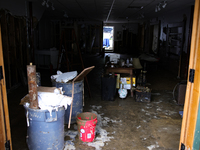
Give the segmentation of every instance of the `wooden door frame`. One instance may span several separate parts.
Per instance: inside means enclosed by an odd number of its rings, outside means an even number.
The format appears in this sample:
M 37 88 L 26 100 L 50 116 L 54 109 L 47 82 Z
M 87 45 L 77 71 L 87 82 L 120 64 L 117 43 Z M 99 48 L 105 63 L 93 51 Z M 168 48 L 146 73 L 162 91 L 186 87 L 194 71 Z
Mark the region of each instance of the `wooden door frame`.
M 186 88 L 185 102 L 183 116 L 181 132 L 179 147 L 179 150 L 182 150 L 184 146 L 186 150 L 192 150 L 193 146 L 195 131 L 199 106 L 200 88 L 200 33 L 200 0 L 195 0 L 195 6 L 193 20 L 192 38 L 191 42 L 190 55 L 189 66 L 188 71 L 187 90 Z M 190 70 L 195 70 L 194 81 L 195 82 L 190 82 Z M 180 146 L 182 145 L 183 147 Z
M 11 134 L 10 127 L 9 115 L 7 99 L 6 85 L 5 76 L 4 64 L 3 55 L 2 41 L 1 30 L 1 24 L 0 27 L 0 65 L 2 68 L 2 75 L 3 79 L 0 80 L 0 149 L 5 149 L 5 144 L 8 140 L 10 144 L 10 150 L 12 150 Z

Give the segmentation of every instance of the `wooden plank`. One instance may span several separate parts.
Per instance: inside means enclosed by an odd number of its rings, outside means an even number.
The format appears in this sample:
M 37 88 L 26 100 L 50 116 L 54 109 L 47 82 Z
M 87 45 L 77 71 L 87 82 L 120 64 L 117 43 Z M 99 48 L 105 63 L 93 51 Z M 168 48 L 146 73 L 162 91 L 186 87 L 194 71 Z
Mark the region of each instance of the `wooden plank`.
M 189 70 L 191 69 L 195 69 L 195 74 L 194 83 L 189 82 L 189 77 L 188 75 L 187 88 L 185 99 L 184 111 L 183 116 L 181 133 L 179 147 L 180 150 L 181 148 L 181 143 L 185 144 L 186 148 L 188 149 L 192 149 L 194 138 L 195 127 L 197 118 L 199 99 L 199 86 L 200 88 L 199 81 L 199 65 L 198 65 L 200 62 L 199 58 L 196 57 L 199 56 L 200 56 L 200 49 L 199 44 L 200 38 L 199 40 L 200 24 L 199 14 L 200 10 L 200 4 L 199 0 L 196 0 L 195 3 L 194 15 L 193 20 L 193 27 L 190 53 L 190 57 L 188 73 L 189 75 Z
M 4 110 L 5 125 L 4 129 L 5 127 L 5 134 L 7 135 L 5 135 L 10 142 L 10 149 L 12 150 L 12 143 L 11 138 L 10 125 L 9 116 L 8 105 L 7 100 L 6 85 L 5 76 L 4 67 L 3 52 L 2 44 L 1 31 L 1 25 L 0 28 L 0 66 L 2 66 L 3 76 L 4 77 L 0 82 L 2 90 L 2 96 L 3 102 L 2 106 L 0 107 L 1 110 Z M 2 107 L 3 106 L 4 109 L 2 109 Z M 1 118 L 3 117 L 1 114 Z M 3 122 L 2 119 L 1 122 Z M 5 144 L 5 141 L 4 142 Z
M 0 109 L 1 107 L 0 112 L 0 149 L 3 149 L 1 150 L 5 149 L 5 145 L 6 137 L 5 128 L 4 115 L 2 107 L 3 108 L 2 100 L 3 102 L 2 98 L 2 94 L 1 90 L 2 92 L 2 88 L 0 85 Z

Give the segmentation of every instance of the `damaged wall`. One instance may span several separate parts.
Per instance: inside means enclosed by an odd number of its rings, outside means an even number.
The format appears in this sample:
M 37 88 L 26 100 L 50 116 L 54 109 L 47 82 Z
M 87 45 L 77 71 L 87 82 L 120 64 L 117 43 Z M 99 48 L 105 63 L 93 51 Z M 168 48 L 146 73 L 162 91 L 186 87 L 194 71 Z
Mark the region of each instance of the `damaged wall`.
M 11 0 L 8 0 L 4 1 L 0 1 L 0 9 L 4 9 L 9 11 L 13 16 L 28 16 L 29 12 L 28 7 L 29 1 L 25 0 L 15 0 L 17 1 Z M 40 20 L 45 10 L 45 7 L 42 7 L 42 5 L 37 3 L 33 1 L 32 3 L 33 9 L 33 16 L 34 16 L 38 19 L 36 20 Z
M 0 19 L 2 35 L 3 52 L 5 69 L 6 81 L 6 87 L 9 89 L 21 83 L 26 84 L 26 73 L 25 75 L 26 66 L 29 62 L 30 56 L 29 58 L 29 53 L 27 37 L 27 27 L 26 20 L 24 17 L 20 17 L 14 16 L 9 13 L 6 11 L 1 10 L 0 13 L 1 19 Z

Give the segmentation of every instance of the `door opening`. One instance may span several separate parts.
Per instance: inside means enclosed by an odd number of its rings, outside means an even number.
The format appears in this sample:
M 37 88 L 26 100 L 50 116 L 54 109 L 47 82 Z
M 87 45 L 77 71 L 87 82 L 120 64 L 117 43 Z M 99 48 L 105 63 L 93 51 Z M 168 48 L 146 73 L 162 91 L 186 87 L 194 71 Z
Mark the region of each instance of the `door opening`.
M 114 49 L 114 27 L 112 26 L 103 26 L 103 48 L 105 48 L 105 51 L 108 52 L 112 52 Z

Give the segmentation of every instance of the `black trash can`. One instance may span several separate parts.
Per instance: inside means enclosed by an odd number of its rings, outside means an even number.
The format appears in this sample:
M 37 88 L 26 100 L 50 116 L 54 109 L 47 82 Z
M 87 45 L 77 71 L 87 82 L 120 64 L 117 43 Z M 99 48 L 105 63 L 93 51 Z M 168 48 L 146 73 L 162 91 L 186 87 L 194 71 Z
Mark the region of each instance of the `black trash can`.
M 104 101 L 113 101 L 115 100 L 116 90 L 116 77 L 113 75 L 103 75 L 101 79 L 101 99 Z

